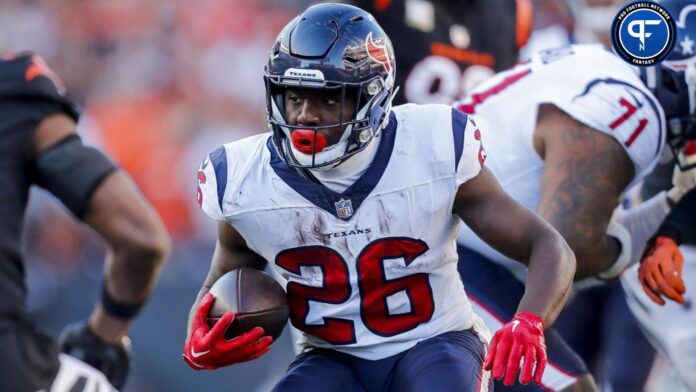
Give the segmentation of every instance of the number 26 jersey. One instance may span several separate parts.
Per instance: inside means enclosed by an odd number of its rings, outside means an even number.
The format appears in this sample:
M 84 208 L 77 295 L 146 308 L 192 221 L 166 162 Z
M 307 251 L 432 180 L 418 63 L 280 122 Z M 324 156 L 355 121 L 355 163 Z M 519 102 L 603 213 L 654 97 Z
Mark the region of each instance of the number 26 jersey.
M 381 359 L 409 349 L 421 340 L 446 332 L 471 328 L 475 319 L 457 271 L 456 233 L 462 220 L 452 214 L 452 206 L 458 186 L 477 175 L 481 170 L 484 154 L 480 142 L 480 133 L 466 115 L 445 105 L 407 105 L 394 107 L 389 124 L 373 142 L 380 145 L 371 165 L 359 179 L 341 194 L 303 177 L 279 158 L 269 134 L 262 134 L 224 145 L 207 157 L 198 174 L 198 201 L 209 216 L 229 222 L 244 238 L 251 249 L 272 263 L 285 280 L 293 325 L 304 333 L 309 346 L 330 348 L 371 360 Z

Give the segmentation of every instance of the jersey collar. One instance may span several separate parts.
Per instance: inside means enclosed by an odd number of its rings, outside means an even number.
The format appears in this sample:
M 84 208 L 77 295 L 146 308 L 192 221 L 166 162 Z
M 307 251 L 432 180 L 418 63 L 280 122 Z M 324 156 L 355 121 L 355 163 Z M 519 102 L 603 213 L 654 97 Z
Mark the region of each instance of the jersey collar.
M 385 171 L 391 157 L 395 141 L 397 121 L 393 111 L 388 124 L 382 132 L 379 138 L 380 143 L 375 157 L 370 167 L 349 187 L 342 193 L 335 192 L 323 185 L 304 178 L 297 170 L 289 166 L 281 159 L 274 146 L 270 136 L 266 144 L 271 156 L 270 165 L 278 176 L 291 188 L 306 199 L 318 207 L 328 212 L 337 218 L 345 221 L 349 221 L 362 203 L 376 187 Z

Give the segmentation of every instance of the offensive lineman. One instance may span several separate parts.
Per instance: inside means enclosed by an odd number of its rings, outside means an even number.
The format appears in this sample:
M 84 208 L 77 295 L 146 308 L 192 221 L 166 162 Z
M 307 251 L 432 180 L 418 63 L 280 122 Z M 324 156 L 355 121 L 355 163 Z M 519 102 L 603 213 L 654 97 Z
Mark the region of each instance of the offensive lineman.
M 467 116 L 445 105 L 406 105 L 390 108 L 394 92 L 394 58 L 389 39 L 370 14 L 349 5 L 321 4 L 308 9 L 284 27 L 272 49 L 265 75 L 271 132 L 225 145 L 208 156 L 200 169 L 198 200 L 205 212 L 222 223 L 210 271 L 193 307 L 183 357 L 193 369 L 213 369 L 256 358 L 268 351 L 271 340 L 259 327 L 226 342 L 222 335 L 235 316 L 228 313 L 210 329 L 205 321 L 214 299 L 207 291 L 223 273 L 253 263 L 253 252 L 272 262 L 287 281 L 292 324 L 303 332 L 308 350 L 299 355 L 276 387 L 277 391 L 446 390 L 488 390 L 487 374 L 484 370 L 485 335 L 471 309 L 456 271 L 455 233 L 461 219 L 499 250 L 530 265 L 527 290 L 514 317 L 495 337 L 485 362 L 485 368 L 506 368 L 506 378 L 516 378 L 523 357 L 520 381 L 539 381 L 545 368 L 544 325 L 550 325 L 564 302 L 574 271 L 574 257 L 560 237 L 536 216 L 511 201 L 483 165 L 485 154 L 480 142 L 481 133 Z
M 667 129 L 662 105 L 633 69 L 617 57 L 598 46 L 573 46 L 542 52 L 532 57 L 531 61 L 499 74 L 475 89 L 467 99 L 457 104 L 459 109 L 476 117 L 483 127 L 497 130 L 485 142 L 491 153 L 489 167 L 512 197 L 528 208 L 536 211 L 561 233 L 575 252 L 578 264 L 576 279 L 613 280 L 639 257 L 643 246 L 676 201 L 663 192 L 635 209 L 612 215 L 626 190 L 648 174 L 655 165 L 665 144 Z M 490 328 L 495 329 L 513 311 L 512 304 L 519 297 L 525 272 L 485 244 L 465 227 L 458 237 L 460 257 L 459 269 L 475 308 Z M 570 349 L 555 331 L 549 330 L 546 334 L 551 365 L 543 380 L 543 387 L 552 390 L 572 389 L 595 390 L 594 383 L 582 360 Z M 500 287 L 508 288 L 512 296 L 505 298 L 494 295 Z M 672 119 L 685 113 L 668 113 Z M 667 70 L 663 70 L 671 77 L 678 77 Z M 501 109 L 506 111 L 506 116 L 500 116 Z M 472 276 L 487 277 L 473 280 Z
M 126 174 L 117 168 L 98 150 L 83 145 L 76 131 L 77 110 L 64 95 L 60 81 L 39 56 L 29 53 L 3 56 L 0 60 L 0 186 L 0 318 L 0 347 L 4 348 L 0 361 L 0 378 L 3 390 L 20 391 L 54 390 L 65 391 L 82 386 L 91 390 L 107 391 L 123 387 L 130 365 L 129 341 L 126 336 L 130 322 L 147 299 L 169 247 L 169 238 L 157 215 Z M 88 322 L 68 328 L 61 338 L 61 349 L 71 355 L 59 354 L 54 340 L 36 330 L 25 311 L 26 293 L 23 261 L 20 248 L 23 219 L 32 183 L 44 187 L 59 199 L 72 213 L 99 233 L 111 247 L 105 270 L 102 297 L 95 307 Z

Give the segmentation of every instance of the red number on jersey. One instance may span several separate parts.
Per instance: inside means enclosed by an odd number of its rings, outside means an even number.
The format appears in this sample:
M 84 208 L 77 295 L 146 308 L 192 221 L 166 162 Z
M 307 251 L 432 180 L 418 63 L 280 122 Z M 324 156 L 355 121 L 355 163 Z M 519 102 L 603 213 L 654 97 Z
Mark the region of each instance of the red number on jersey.
M 282 251 L 276 258 L 276 264 L 294 274 L 302 276 L 301 267 L 320 267 L 323 278 L 322 287 L 307 286 L 296 282 L 288 282 L 287 291 L 289 301 L 291 322 L 296 328 L 334 344 L 349 344 L 355 342 L 355 329 L 352 321 L 334 318 L 323 317 L 324 325 L 306 325 L 306 318 L 309 313 L 309 301 L 337 304 L 347 301 L 351 293 L 351 289 L 347 264 L 338 252 L 327 247 L 321 246 L 307 246 Z
M 361 297 L 361 313 L 365 324 L 373 333 L 383 336 L 393 336 L 412 329 L 431 318 L 434 311 L 433 293 L 428 281 L 428 273 L 418 273 L 403 277 L 387 279 L 385 265 L 386 260 L 403 258 L 406 267 L 428 250 L 428 246 L 423 241 L 406 238 L 386 238 L 373 241 L 363 250 L 357 260 L 357 267 Z M 409 302 L 410 312 L 390 315 L 387 298 L 401 291 L 405 292 Z
M 201 188 L 201 184 L 205 184 L 207 180 L 205 173 L 201 170 L 199 170 L 197 174 L 198 184 L 197 191 L 196 195 L 198 204 L 202 207 L 203 201 L 203 193 Z
M 420 273 L 389 280 L 385 274 L 385 260 L 403 258 L 407 266 L 428 249 L 425 242 L 408 238 L 395 237 L 376 240 L 366 246 L 357 258 L 356 263 L 361 300 L 361 317 L 365 325 L 374 333 L 384 336 L 391 336 L 403 333 L 430 319 L 434 311 L 434 301 L 427 273 Z M 351 289 L 347 264 L 337 251 L 324 246 L 307 246 L 282 251 L 276 258 L 276 264 L 295 275 L 303 276 L 300 267 L 320 267 L 323 277 L 322 287 L 307 286 L 296 282 L 288 282 L 287 290 L 291 313 L 291 320 L 294 326 L 303 331 L 318 337 L 332 344 L 348 344 L 356 342 L 353 321 L 343 319 L 323 317 L 324 325 L 310 325 L 306 323 L 310 301 L 334 304 L 339 304 L 347 301 L 351 294 Z M 387 297 L 403 291 L 409 300 L 410 312 L 389 315 Z
M 634 114 L 637 110 L 636 106 L 624 98 L 620 98 L 620 104 L 628 109 L 621 116 L 612 122 L 609 126 L 612 130 L 616 129 L 618 127 Z M 625 143 L 626 147 L 630 147 L 635 140 L 640 134 L 644 129 L 648 123 L 648 120 L 643 118 L 639 120 L 639 124 L 631 135 Z

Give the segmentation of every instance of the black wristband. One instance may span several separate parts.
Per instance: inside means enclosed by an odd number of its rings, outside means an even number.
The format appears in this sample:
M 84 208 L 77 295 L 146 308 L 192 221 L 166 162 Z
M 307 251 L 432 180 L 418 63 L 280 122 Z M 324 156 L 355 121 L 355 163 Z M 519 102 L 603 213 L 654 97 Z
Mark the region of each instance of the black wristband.
M 682 235 L 683 231 L 681 227 L 677 224 L 672 222 L 664 222 L 660 227 L 656 233 L 654 237 L 656 238 L 660 236 L 669 238 L 679 245 L 682 243 Z
M 105 281 L 102 285 L 102 306 L 108 314 L 114 317 L 125 320 L 129 320 L 135 317 L 140 311 L 144 304 L 144 302 L 133 304 L 119 302 L 110 296 L 106 288 L 106 285 Z

